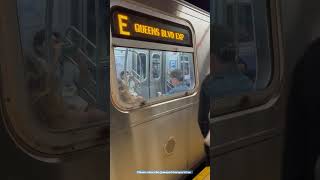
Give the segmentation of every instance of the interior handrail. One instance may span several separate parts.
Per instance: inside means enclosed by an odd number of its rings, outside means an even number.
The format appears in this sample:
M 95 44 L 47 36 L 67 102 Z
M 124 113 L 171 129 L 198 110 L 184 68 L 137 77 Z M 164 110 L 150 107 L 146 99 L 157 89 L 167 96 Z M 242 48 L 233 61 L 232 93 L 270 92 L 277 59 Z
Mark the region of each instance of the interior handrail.
M 67 37 L 67 34 L 72 31 L 77 32 L 75 33 L 79 35 L 87 42 L 95 49 L 97 49 L 96 45 L 92 42 L 81 32 L 75 27 L 73 26 L 69 26 L 67 30 L 66 29 L 65 37 Z

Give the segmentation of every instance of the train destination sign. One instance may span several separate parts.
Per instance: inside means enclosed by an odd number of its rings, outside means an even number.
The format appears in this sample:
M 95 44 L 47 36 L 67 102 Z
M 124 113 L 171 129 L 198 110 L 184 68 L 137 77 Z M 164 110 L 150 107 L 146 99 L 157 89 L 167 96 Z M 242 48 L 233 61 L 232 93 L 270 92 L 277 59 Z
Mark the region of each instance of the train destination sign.
M 113 36 L 122 38 L 139 40 L 144 41 L 156 42 L 177 45 L 187 46 L 192 47 L 192 38 L 191 31 L 189 27 L 158 18 L 123 8 L 118 7 L 113 9 L 112 14 L 112 30 Z

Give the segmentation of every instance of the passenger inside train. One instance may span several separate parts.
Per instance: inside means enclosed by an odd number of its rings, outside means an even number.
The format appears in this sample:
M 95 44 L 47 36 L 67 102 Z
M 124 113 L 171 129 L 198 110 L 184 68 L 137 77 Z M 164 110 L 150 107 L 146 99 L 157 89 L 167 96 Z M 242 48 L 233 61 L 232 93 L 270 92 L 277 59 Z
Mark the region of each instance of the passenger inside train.
M 194 73 L 193 57 L 191 53 L 175 52 L 133 48 L 120 47 L 116 47 L 114 51 L 116 67 L 115 66 L 117 80 L 118 82 L 119 98 L 123 103 L 132 107 L 141 104 L 141 102 L 147 102 L 157 99 L 159 100 L 165 96 L 171 96 L 184 91 L 188 91 L 193 89 L 195 84 Z
M 120 79 L 123 84 L 127 84 L 129 89 L 129 91 L 132 95 L 137 96 L 138 96 L 137 92 L 135 92 L 135 90 L 139 83 L 135 78 L 134 80 L 132 73 L 131 73 L 127 71 L 126 70 L 126 74 L 123 70 L 120 74 Z
M 45 39 L 46 32 L 43 29 L 35 34 L 33 41 L 33 48 L 34 52 L 31 58 L 27 58 L 28 69 L 27 76 L 29 84 L 29 89 L 32 93 L 31 98 L 33 103 L 49 121 L 49 126 L 56 128 L 67 128 L 80 126 L 92 122 L 100 121 L 106 119 L 106 113 L 96 108 L 81 97 L 79 91 L 81 80 L 84 79 L 86 67 L 79 52 L 79 49 L 70 54 L 69 59 L 64 53 L 68 52 L 63 47 L 63 42 L 60 33 L 56 32 L 52 33 L 51 41 L 52 45 L 52 58 L 50 63 L 47 53 L 47 47 Z
M 140 103 L 144 101 L 144 99 L 143 97 L 138 95 L 135 91 L 137 81 L 135 80 L 133 80 L 133 76 L 127 71 L 122 71 L 120 74 L 120 79 L 118 79 L 119 89 L 119 94 L 122 101 L 127 103 L 130 104 L 135 104 L 139 105 Z
M 178 69 L 176 69 L 170 72 L 170 79 L 171 77 L 170 81 L 173 86 L 174 86 L 168 93 L 168 94 L 172 94 L 186 91 L 188 90 L 188 86 L 184 83 L 184 76 L 182 71 Z

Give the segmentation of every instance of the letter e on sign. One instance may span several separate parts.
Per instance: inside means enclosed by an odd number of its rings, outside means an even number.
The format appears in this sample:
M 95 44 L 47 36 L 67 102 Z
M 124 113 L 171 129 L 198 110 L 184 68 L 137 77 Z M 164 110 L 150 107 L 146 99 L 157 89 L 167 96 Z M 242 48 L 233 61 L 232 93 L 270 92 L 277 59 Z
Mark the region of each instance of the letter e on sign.
M 120 14 L 116 15 L 118 16 L 118 20 L 119 30 L 120 34 L 123 35 L 129 36 L 131 35 L 129 31 L 125 31 L 125 29 L 123 29 L 129 25 L 125 22 L 128 20 L 128 16 Z

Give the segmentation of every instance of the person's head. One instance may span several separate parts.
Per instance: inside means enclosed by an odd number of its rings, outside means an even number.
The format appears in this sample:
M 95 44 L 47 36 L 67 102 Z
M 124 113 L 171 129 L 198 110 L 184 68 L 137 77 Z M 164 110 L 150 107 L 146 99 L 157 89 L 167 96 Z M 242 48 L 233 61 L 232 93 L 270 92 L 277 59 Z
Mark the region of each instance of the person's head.
M 38 31 L 35 35 L 33 39 L 33 48 L 35 53 L 39 56 L 44 57 L 46 53 L 46 32 L 43 28 L 43 30 Z M 58 32 L 52 32 L 52 47 L 55 48 L 61 48 L 62 45 L 61 36 Z
M 179 84 L 184 80 L 184 76 L 181 70 L 177 69 L 174 70 L 170 72 L 171 83 L 175 86 Z
M 236 58 L 236 46 L 234 40 L 234 36 L 232 32 L 227 28 L 219 25 L 215 25 L 213 29 L 213 41 L 212 39 L 213 54 L 214 60 L 221 64 L 225 64 L 234 63 Z
M 125 74 L 125 71 L 121 71 L 120 76 L 121 80 L 125 80 L 125 75 L 127 75 L 128 77 L 129 73 L 128 71 L 127 70 Z
M 120 79 L 123 80 L 125 79 L 125 73 L 126 72 L 122 71 L 120 73 Z

